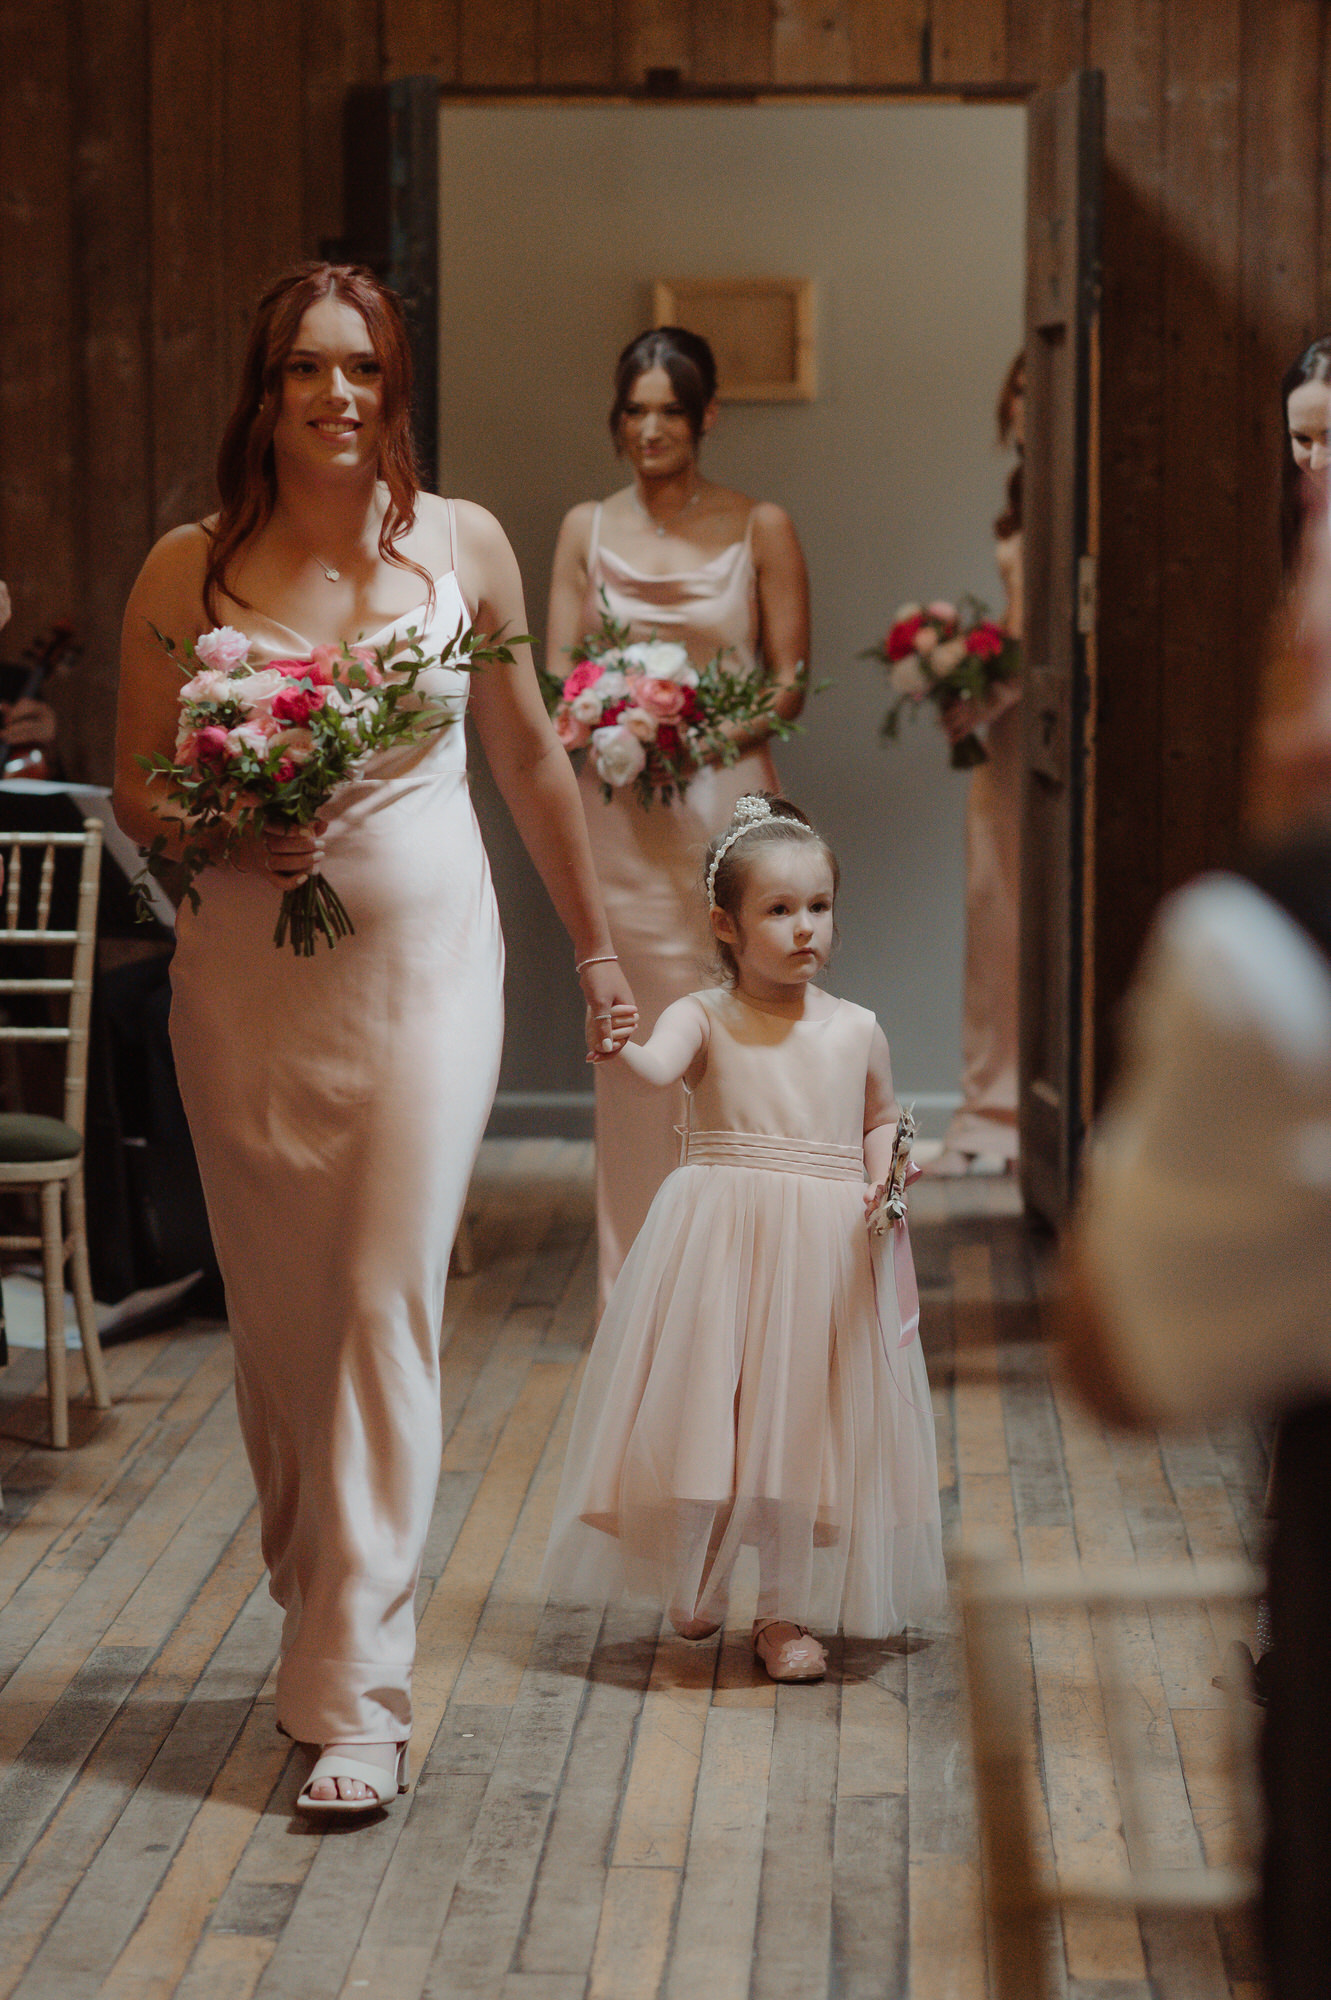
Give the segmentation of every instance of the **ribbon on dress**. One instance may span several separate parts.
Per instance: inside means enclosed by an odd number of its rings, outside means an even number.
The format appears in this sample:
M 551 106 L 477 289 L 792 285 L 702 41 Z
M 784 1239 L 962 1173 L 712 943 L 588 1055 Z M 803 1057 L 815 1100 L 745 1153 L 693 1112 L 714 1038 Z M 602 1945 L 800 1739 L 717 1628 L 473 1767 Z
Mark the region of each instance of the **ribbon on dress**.
M 897 1350 L 906 1348 L 918 1336 L 920 1317 L 920 1300 L 907 1219 L 904 1215 L 892 1222 L 889 1231 L 892 1241 L 892 1272 L 901 1329 Z M 881 1334 L 882 1324 L 877 1292 L 878 1280 L 877 1258 L 871 1254 L 870 1262 L 875 1292 L 875 1307 Z M 921 1175 L 922 1170 L 912 1159 L 906 1167 L 902 1190 Z
M 919 1294 L 907 1221 L 903 1218 L 894 1229 L 892 1250 L 894 1279 L 902 1330 L 898 1348 L 906 1348 L 918 1335 L 920 1316 Z

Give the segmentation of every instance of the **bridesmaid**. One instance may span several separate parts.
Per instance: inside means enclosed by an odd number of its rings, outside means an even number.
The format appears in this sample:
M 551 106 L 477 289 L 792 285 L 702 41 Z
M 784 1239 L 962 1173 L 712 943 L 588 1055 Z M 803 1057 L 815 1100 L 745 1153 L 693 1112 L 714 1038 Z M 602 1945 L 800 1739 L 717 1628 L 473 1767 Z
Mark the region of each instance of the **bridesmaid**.
M 1008 1172 L 1018 1156 L 1018 947 L 1020 896 L 1020 814 L 1022 757 L 1019 679 L 996 687 L 984 702 L 960 701 L 942 713 L 943 727 L 953 744 L 974 729 L 985 728 L 989 760 L 971 772 L 966 811 L 966 932 L 962 1040 L 962 1103 L 949 1124 L 942 1153 L 925 1172 L 955 1176 L 977 1171 Z M 1015 448 L 1019 458 L 1009 478 L 1006 507 L 995 523 L 995 557 L 1006 598 L 1002 621 L 1007 632 L 1020 640 L 1022 629 L 1022 452 L 1024 441 L 1025 356 L 1019 353 L 1009 368 L 997 403 L 998 442 Z
M 1311 344 L 1287 370 L 1281 384 L 1281 405 L 1286 445 L 1282 455 L 1280 527 L 1282 565 L 1286 586 L 1292 588 L 1300 566 L 1305 523 L 1311 498 L 1326 502 L 1331 454 L 1331 338 L 1323 337 Z
M 565 516 L 554 552 L 546 652 L 552 671 L 599 621 L 602 597 L 637 640 L 653 634 L 685 644 L 696 665 L 726 646 L 735 674 L 765 674 L 777 685 L 777 712 L 792 721 L 803 706 L 802 673 L 809 647 L 808 584 L 801 547 L 785 510 L 708 481 L 699 470 L 700 446 L 716 421 L 716 364 L 707 341 L 683 328 L 663 327 L 640 334 L 618 358 L 610 420 L 611 438 L 632 472 L 632 482 L 603 502 L 583 502 Z M 741 754 L 732 765 L 701 768 L 681 802 L 643 809 L 626 786 L 607 803 L 589 760 L 580 774 L 582 798 L 615 948 L 635 994 L 646 1035 L 666 1006 L 705 981 L 712 937 L 698 884 L 706 845 L 728 822 L 741 794 L 779 789 L 768 746 L 770 726 L 763 722 L 734 735 Z M 603 1303 L 659 1185 L 678 1163 L 683 1089 L 653 1090 L 617 1063 L 596 1070 L 596 1144 L 600 1298 Z
M 414 1600 L 440 1463 L 438 1349 L 449 1251 L 494 1091 L 502 1034 L 502 944 L 488 867 L 468 793 L 462 715 L 469 704 L 498 783 L 573 941 L 597 1056 L 615 1051 L 633 1017 L 630 991 L 612 952 L 576 786 L 544 711 L 525 647 L 514 664 L 468 675 L 431 668 L 417 685 L 453 722 L 416 745 L 383 754 L 330 802 L 326 826 L 256 839 L 199 878 L 200 909 L 181 908 L 173 973 L 172 1041 L 227 1291 L 241 1428 L 258 1487 L 262 1543 L 273 1595 L 285 1612 L 277 1690 L 277 1726 L 323 1749 L 298 1802 L 306 1811 L 362 1812 L 405 1788 L 415 1639 Z M 180 676 L 153 637 L 152 624 L 180 641 L 226 621 L 272 659 L 359 637 L 389 648 L 415 628 L 431 652 L 468 622 L 483 631 L 525 630 L 520 576 L 502 529 L 482 508 L 420 491 L 409 432 L 410 357 L 399 303 L 366 270 L 315 263 L 287 274 L 262 300 L 219 462 L 220 509 L 206 521 L 174 529 L 150 553 L 125 613 L 115 802 L 120 824 L 146 846 L 163 827 L 137 757 L 173 749 Z M 322 865 L 345 899 L 356 933 L 305 961 L 271 942 L 279 894 Z

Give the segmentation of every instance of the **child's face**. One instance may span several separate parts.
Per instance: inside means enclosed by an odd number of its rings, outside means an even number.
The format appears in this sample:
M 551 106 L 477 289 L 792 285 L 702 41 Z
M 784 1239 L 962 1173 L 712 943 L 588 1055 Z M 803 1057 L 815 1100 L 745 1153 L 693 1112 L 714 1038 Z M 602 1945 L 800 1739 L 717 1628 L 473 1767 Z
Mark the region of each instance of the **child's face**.
M 712 914 L 715 932 L 734 951 L 743 984 L 753 990 L 800 987 L 814 979 L 828 961 L 832 950 L 834 885 L 831 864 L 823 848 L 812 843 L 783 841 L 757 846 L 746 864 L 738 922 L 720 909 Z

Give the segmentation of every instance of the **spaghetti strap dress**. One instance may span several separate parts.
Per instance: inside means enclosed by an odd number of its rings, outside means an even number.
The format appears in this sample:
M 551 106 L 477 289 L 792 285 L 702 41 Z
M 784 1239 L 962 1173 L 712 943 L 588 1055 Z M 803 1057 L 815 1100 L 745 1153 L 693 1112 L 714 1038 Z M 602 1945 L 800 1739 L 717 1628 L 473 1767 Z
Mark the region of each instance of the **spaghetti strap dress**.
M 305 960 L 272 943 L 279 894 L 264 876 L 215 867 L 202 875 L 198 913 L 182 908 L 173 971 L 172 1042 L 226 1290 L 241 1428 L 258 1490 L 262 1544 L 272 1595 L 284 1611 L 276 1719 L 294 1738 L 315 1743 L 403 1741 L 410 1734 L 415 1595 L 440 1466 L 439 1346 L 450 1249 L 497 1079 L 502 1031 L 502 940 L 485 852 L 469 795 L 463 723 L 469 677 L 435 667 L 416 683 L 427 704 L 448 713 L 450 727 L 376 757 L 328 806 L 324 871 L 347 905 L 355 934 Z M 432 652 L 470 619 L 455 573 L 436 578 L 433 609 L 408 613 L 366 639 L 384 647 L 416 628 Z M 258 650 L 274 658 L 308 654 L 300 634 L 231 605 Z
M 713 948 L 701 878 L 707 844 L 730 821 L 735 803 L 744 793 L 778 789 L 775 767 L 765 746 L 722 768 L 705 768 L 692 779 L 682 801 L 643 808 L 627 786 L 606 800 L 589 758 L 583 762 L 579 784 L 614 948 L 637 1001 L 644 1040 L 665 1008 L 707 978 Z M 703 665 L 725 646 L 731 671 L 745 677 L 761 674 L 760 617 L 750 515 L 743 538 L 698 567 L 661 577 L 645 574 L 602 545 L 600 505 L 596 506 L 590 543 L 584 630 L 598 627 L 603 597 L 613 618 L 630 626 L 634 640 L 654 635 L 684 644 L 695 665 Z M 654 1091 L 618 1063 L 595 1066 L 596 1181 L 600 1301 L 602 1306 L 657 1189 L 679 1159 L 677 1131 L 684 1113 L 683 1090 Z
M 698 993 L 709 1019 L 706 1071 L 693 1094 L 684 1163 L 665 1180 L 617 1280 L 593 1343 L 577 1405 L 542 1581 L 558 1601 L 595 1603 L 629 1594 L 690 1617 L 723 1618 L 730 1573 L 747 1544 L 758 1549 L 758 1616 L 882 1637 L 936 1617 L 946 1603 L 935 1441 L 928 1380 L 909 1295 L 889 1239 L 870 1239 L 864 1212 L 863 1120 L 874 1016 L 843 1000 L 823 1019 L 792 1022 L 756 1008 L 731 990 Z

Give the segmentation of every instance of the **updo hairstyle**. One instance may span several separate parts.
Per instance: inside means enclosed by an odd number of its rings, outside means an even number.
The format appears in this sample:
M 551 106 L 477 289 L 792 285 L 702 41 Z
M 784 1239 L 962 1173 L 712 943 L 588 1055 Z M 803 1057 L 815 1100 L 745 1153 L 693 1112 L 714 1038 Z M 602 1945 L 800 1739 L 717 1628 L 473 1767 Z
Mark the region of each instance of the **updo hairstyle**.
M 746 830 L 731 844 L 720 861 L 712 887 L 713 907 L 723 910 L 737 926 L 751 858 L 760 847 L 784 842 L 821 848 L 828 860 L 832 871 L 834 900 L 840 886 L 839 864 L 827 841 L 813 826 L 807 815 L 796 805 L 775 793 L 762 793 L 772 816 L 746 825 Z M 732 984 L 737 980 L 739 968 L 732 949 L 724 940 L 716 938 L 715 947 L 724 978 Z M 734 818 L 709 844 L 703 867 L 704 889 L 717 851 L 740 822 Z
M 641 333 L 622 351 L 615 368 L 614 399 L 609 416 L 610 433 L 618 451 L 625 410 L 639 377 L 657 367 L 665 371 L 686 414 L 695 443 L 701 438 L 705 416 L 717 393 L 717 369 L 712 349 L 704 337 L 680 327 L 664 326 Z

